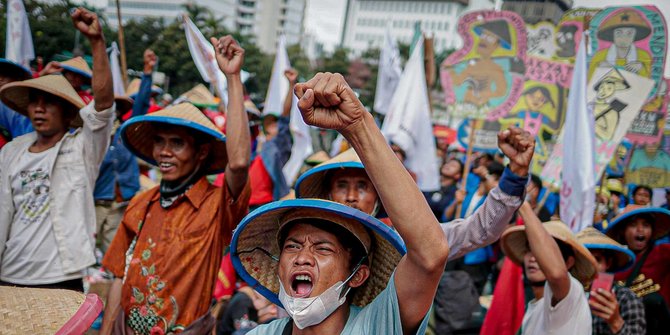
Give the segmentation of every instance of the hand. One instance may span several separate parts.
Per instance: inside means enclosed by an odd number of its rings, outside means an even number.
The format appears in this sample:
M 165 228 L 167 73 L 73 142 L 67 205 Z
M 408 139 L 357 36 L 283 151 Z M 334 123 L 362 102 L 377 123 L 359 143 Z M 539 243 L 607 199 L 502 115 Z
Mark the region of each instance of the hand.
M 245 51 L 230 34 L 217 40 L 217 39 L 213 37 L 210 39 L 215 48 L 216 59 L 220 69 L 227 75 L 239 74 L 241 70 L 244 60 L 244 55 Z
M 466 193 L 464 190 L 460 189 L 458 189 L 455 194 L 455 200 L 456 204 L 462 204 L 465 198 L 466 194 Z
M 510 162 L 509 166 L 511 171 L 518 176 L 527 176 L 534 152 L 535 144 L 535 139 L 528 131 L 515 127 L 511 127 L 508 129 L 498 133 L 498 145 L 503 154 L 509 158 Z
M 293 85 L 297 82 L 298 75 L 298 71 L 293 68 L 288 68 L 284 73 L 290 84 Z
M 143 72 L 146 74 L 151 74 L 153 71 L 157 62 L 157 57 L 155 53 L 150 49 L 146 49 L 143 54 L 144 68 Z
M 317 73 L 312 79 L 305 83 L 296 84 L 294 91 L 299 100 L 298 105 L 304 120 L 307 124 L 321 128 L 338 130 L 346 137 L 358 125 L 362 124 L 368 113 L 344 79 L 342 75 L 338 73 Z
M 45 68 L 40 71 L 39 76 L 43 76 L 48 75 L 55 73 L 61 72 L 62 68 L 59 62 L 55 61 L 52 61 L 47 64 Z
M 589 299 L 589 304 L 591 308 L 593 315 L 600 317 L 608 324 L 613 333 L 618 333 L 623 326 L 624 322 L 620 314 L 619 305 L 615 295 L 611 292 L 599 288 L 597 291 L 591 291 L 590 293 L 593 299 Z
M 626 64 L 624 68 L 626 70 L 637 74 L 638 73 L 641 71 L 642 67 L 643 66 L 641 62 L 637 61 L 633 62 L 631 62 Z
M 82 7 L 79 7 L 72 12 L 71 17 L 74 25 L 76 29 L 86 36 L 89 40 L 94 39 L 98 39 L 103 38 L 101 25 L 96 14 L 87 10 Z

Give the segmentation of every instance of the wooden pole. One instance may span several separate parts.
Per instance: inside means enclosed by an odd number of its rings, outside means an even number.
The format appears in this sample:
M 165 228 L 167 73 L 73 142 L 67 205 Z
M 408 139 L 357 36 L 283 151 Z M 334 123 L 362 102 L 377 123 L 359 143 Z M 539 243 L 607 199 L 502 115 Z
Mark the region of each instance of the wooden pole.
M 467 191 L 467 182 L 472 162 L 472 156 L 475 139 L 476 135 L 474 134 L 479 127 L 479 120 L 474 118 L 471 122 L 471 128 L 468 141 L 468 146 L 466 154 L 466 159 L 464 168 L 463 179 L 461 186 L 461 191 Z M 456 213 L 455 213 L 454 217 L 461 218 L 462 203 L 458 204 Z
M 116 0 L 116 4 L 118 25 L 118 36 L 120 52 L 120 57 L 122 76 L 123 84 L 124 88 L 127 87 L 128 83 L 127 65 L 126 58 L 125 44 L 123 28 L 122 17 L 120 7 L 120 1 Z

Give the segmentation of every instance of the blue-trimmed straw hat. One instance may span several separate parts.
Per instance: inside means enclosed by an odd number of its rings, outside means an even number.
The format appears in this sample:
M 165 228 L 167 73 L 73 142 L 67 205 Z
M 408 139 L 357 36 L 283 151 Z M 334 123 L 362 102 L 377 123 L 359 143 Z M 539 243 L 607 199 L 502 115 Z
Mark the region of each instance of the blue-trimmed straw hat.
M 625 246 L 624 246 L 592 227 L 588 227 L 576 234 L 577 241 L 583 244 L 588 250 L 600 250 L 613 256 L 613 262 L 608 271 L 614 273 L 624 271 L 631 267 L 635 260 L 635 254 Z
M 158 165 L 153 157 L 153 139 L 157 130 L 161 124 L 180 126 L 196 131 L 210 139 L 211 147 L 209 154 L 206 174 L 212 174 L 219 173 L 224 171 L 227 164 L 226 137 L 203 113 L 190 103 L 181 103 L 150 114 L 131 118 L 122 125 L 121 132 L 122 140 L 127 148 L 135 155 L 147 162 L 153 165 Z
M 128 85 L 126 89 L 126 95 L 132 99 L 136 99 L 137 95 L 138 95 L 141 82 L 141 80 L 137 78 L 134 78 Z M 163 90 L 159 87 L 155 85 L 151 85 L 151 95 L 152 97 L 163 93 Z
M 72 72 L 82 76 L 86 78 L 89 83 L 92 78 L 93 73 L 87 62 L 81 57 L 76 57 L 60 63 L 61 68 L 66 71 Z
M 296 182 L 295 187 L 296 198 L 310 198 L 329 199 L 330 183 L 330 178 L 335 171 L 347 169 L 360 169 L 365 171 L 365 168 L 357 154 L 352 148 L 318 165 L 301 175 Z M 385 211 L 380 200 L 379 202 L 379 209 L 377 217 L 386 217 Z
M 280 251 L 279 240 L 281 230 L 293 221 L 307 219 L 316 219 L 315 224 L 321 224 L 325 221 L 341 227 L 352 233 L 364 247 L 368 255 L 370 275 L 366 282 L 356 290 L 352 303 L 357 306 L 362 307 L 368 304 L 385 288 L 399 261 L 406 252 L 405 245 L 397 233 L 376 218 L 353 208 L 335 202 L 318 199 L 295 199 L 274 202 L 258 208 L 243 219 L 234 232 L 230 248 L 233 265 L 236 271 L 245 282 L 275 304 L 281 306 L 278 296 L 279 288 L 278 271 Z
M 653 226 L 651 239 L 652 241 L 660 238 L 670 233 L 670 211 L 657 207 L 645 207 L 637 205 L 629 205 L 624 208 L 621 214 L 611 221 L 604 232 L 606 235 L 620 243 L 626 243 L 622 233 L 625 229 L 628 222 L 641 215 L 651 218 L 650 223 Z
M 0 73 L 7 75 L 18 78 L 20 80 L 32 79 L 32 72 L 27 68 L 13 61 L 4 58 L 0 58 Z

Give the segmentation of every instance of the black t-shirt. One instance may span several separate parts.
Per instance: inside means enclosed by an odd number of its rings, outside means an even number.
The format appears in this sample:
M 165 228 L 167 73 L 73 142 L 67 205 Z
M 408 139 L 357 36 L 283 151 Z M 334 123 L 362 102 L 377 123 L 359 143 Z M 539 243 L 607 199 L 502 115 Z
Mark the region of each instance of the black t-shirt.
M 246 293 L 238 292 L 234 294 L 226 308 L 222 317 L 217 326 L 217 335 L 231 335 L 236 331 L 242 329 L 251 329 L 257 326 L 258 318 L 257 312 L 250 297 Z
M 447 187 L 442 187 L 439 191 L 429 192 L 423 192 L 425 198 L 438 221 L 441 221 L 443 214 L 445 210 L 454 199 L 457 188 L 455 185 L 452 185 Z

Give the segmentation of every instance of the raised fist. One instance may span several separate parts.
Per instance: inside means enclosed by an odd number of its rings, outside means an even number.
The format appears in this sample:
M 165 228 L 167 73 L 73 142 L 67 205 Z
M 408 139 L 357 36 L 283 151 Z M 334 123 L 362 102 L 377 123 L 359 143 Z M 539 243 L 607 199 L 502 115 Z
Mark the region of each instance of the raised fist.
M 154 69 L 157 62 L 157 57 L 154 52 L 150 49 L 146 49 L 144 52 L 143 56 L 144 66 L 144 73 L 148 74 L 152 73 Z
M 508 157 L 510 161 L 509 167 L 512 172 L 519 176 L 527 176 L 534 152 L 535 144 L 535 139 L 529 132 L 517 127 L 511 127 L 508 129 L 498 133 L 498 145 L 504 155 Z
M 102 33 L 102 29 L 99 22 L 98 18 L 96 14 L 87 10 L 82 7 L 80 7 L 72 11 L 71 16 L 74 26 L 78 30 L 83 34 L 89 39 L 97 39 L 103 37 Z
M 293 68 L 288 68 L 284 73 L 290 84 L 295 84 L 297 81 L 298 75 L 298 71 Z
M 218 39 L 212 37 L 210 40 L 214 47 L 217 61 L 219 67 L 226 75 L 239 74 L 243 64 L 245 51 L 231 35 L 226 36 Z
M 344 79 L 342 75 L 337 73 L 317 73 L 312 79 L 305 83 L 296 84 L 294 91 L 296 95 L 299 99 L 298 106 L 305 122 L 310 125 L 322 128 L 338 130 L 345 135 L 347 130 L 360 123 L 368 113 Z

